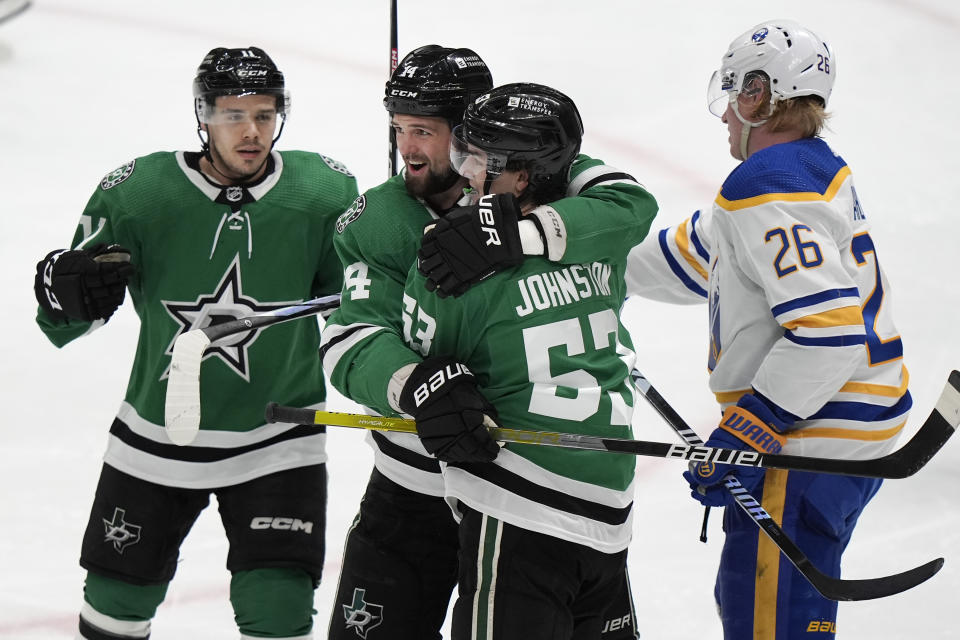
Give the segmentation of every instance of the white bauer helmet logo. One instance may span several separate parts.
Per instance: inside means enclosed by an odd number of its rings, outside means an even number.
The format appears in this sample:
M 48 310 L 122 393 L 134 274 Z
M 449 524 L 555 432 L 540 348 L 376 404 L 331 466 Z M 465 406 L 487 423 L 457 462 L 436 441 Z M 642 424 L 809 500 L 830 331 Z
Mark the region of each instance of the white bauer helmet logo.
M 751 72 L 760 71 L 768 76 L 771 95 L 771 108 L 780 100 L 809 95 L 819 96 L 827 106 L 836 75 L 835 57 L 831 48 L 813 32 L 792 20 L 772 20 L 760 24 L 745 32 L 733 41 L 722 58 L 720 68 L 713 73 L 708 92 L 708 105 L 713 115 L 722 116 L 729 102 L 733 101 L 742 89 L 745 80 Z

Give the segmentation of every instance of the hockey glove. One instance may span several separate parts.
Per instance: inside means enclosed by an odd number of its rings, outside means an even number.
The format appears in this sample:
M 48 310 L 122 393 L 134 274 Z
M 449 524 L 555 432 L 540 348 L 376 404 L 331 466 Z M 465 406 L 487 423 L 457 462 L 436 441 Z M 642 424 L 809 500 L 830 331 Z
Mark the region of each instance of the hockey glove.
M 704 445 L 710 447 L 746 450 L 752 449 L 765 453 L 779 453 L 785 443 L 785 438 L 782 434 L 796 418 L 757 395 L 750 393 L 743 396 L 737 404 L 726 409 L 720 423 Z M 706 506 L 721 507 L 735 504 L 735 498 L 723 487 L 723 479 L 729 474 L 734 475 L 748 492 L 752 492 L 762 480 L 765 472 L 763 468 L 708 462 L 699 463 L 693 462 L 683 475 L 692 489 L 692 497 Z
M 130 262 L 130 252 L 118 245 L 98 244 L 87 249 L 53 251 L 37 264 L 34 288 L 38 303 L 52 317 L 59 319 L 75 319 L 89 321 L 100 319 L 107 321 L 124 300 L 126 283 L 136 270 Z
M 426 359 L 413 370 L 400 395 L 399 404 L 402 410 L 414 417 L 418 434 L 425 449 L 440 460 L 447 462 L 490 462 L 499 454 L 499 447 L 488 431 L 487 424 L 496 417 L 496 410 L 477 389 L 474 377 L 465 366 L 447 357 Z
M 511 194 L 482 196 L 477 204 L 452 210 L 444 216 L 422 237 L 417 269 L 427 277 L 426 287 L 442 297 L 462 295 L 474 284 L 505 268 L 519 264 L 523 261 L 523 252 L 518 223 L 521 212 L 515 197 Z

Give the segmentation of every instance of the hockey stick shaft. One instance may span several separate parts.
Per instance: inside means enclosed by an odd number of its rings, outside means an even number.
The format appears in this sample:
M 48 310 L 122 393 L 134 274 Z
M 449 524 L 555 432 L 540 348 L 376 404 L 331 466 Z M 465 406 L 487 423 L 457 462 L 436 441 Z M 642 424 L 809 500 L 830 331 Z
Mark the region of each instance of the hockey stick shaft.
M 211 343 L 221 338 L 252 330 L 286 322 L 296 319 L 320 314 L 325 316 L 340 306 L 340 293 L 316 298 L 292 305 L 270 311 L 243 317 L 234 320 L 197 330 L 205 335 Z
M 865 460 L 850 460 L 774 454 L 682 444 L 675 444 L 568 433 L 502 428 L 490 429 L 494 438 L 501 441 L 613 452 L 653 457 L 758 467 L 871 477 L 902 478 L 913 474 L 923 466 L 953 433 L 960 420 L 960 373 L 953 372 L 941 398 L 941 403 L 951 416 L 952 424 L 938 408 L 931 415 L 917 434 L 902 448 L 884 457 Z M 370 416 L 322 412 L 272 404 L 267 414 L 269 421 L 316 424 L 412 432 L 414 421 L 385 422 L 378 426 L 358 421 L 369 420 Z
M 633 382 L 650 406 L 657 411 L 666 422 L 680 437 L 686 443 L 692 445 L 701 445 L 705 443 L 698 435 L 637 369 L 632 369 L 631 376 Z M 707 528 L 710 511 L 710 507 L 705 505 L 701 529 L 700 542 L 707 542 Z
M 31 7 L 32 3 L 30 1 L 20 2 L 19 6 L 16 2 L 8 2 L 6 7 L 0 8 L 0 23 L 3 23 L 22 13 Z
M 310 300 L 293 305 L 186 332 L 177 337 L 173 348 L 165 399 L 165 424 L 168 436 L 177 445 L 189 445 L 195 438 L 199 429 L 201 408 L 200 391 L 200 370 L 204 352 L 216 340 L 233 335 L 270 326 L 308 316 L 327 313 L 339 306 L 340 296 L 336 294 Z
M 737 504 L 771 540 L 814 588 L 826 598 L 839 601 L 854 601 L 881 598 L 905 591 L 927 580 L 937 573 L 943 565 L 943 558 L 938 558 L 923 565 L 899 574 L 872 579 L 846 580 L 831 577 L 821 572 L 751 494 L 742 485 L 734 475 L 728 474 L 724 479 L 724 486 L 733 495 Z M 633 370 L 630 375 L 646 400 L 665 420 L 668 424 L 687 444 L 698 445 L 704 442 L 638 370 Z
M 388 78 L 390 78 L 398 65 L 398 0 L 390 0 L 390 57 Z M 391 178 L 397 174 L 398 167 L 396 135 L 392 125 L 389 113 L 388 115 L 388 137 L 389 145 L 388 178 Z

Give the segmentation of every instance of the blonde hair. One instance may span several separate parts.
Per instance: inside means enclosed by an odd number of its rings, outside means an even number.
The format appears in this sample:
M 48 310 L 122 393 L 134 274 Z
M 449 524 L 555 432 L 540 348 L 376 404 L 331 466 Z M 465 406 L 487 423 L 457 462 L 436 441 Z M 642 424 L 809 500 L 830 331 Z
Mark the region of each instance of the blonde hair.
M 744 81 L 743 92 L 749 95 L 762 91 L 762 99 L 750 117 L 755 118 L 763 118 L 766 113 L 766 125 L 771 132 L 796 131 L 804 138 L 818 136 L 825 126 L 830 114 L 826 112 L 823 100 L 815 95 L 802 96 L 777 101 L 771 110 L 771 94 L 768 75 L 761 71 L 749 72 Z
M 772 115 L 767 119 L 767 125 L 772 133 L 788 130 L 797 130 L 803 138 L 818 136 L 823 129 L 830 115 L 826 110 L 820 97 L 811 95 L 777 101 Z

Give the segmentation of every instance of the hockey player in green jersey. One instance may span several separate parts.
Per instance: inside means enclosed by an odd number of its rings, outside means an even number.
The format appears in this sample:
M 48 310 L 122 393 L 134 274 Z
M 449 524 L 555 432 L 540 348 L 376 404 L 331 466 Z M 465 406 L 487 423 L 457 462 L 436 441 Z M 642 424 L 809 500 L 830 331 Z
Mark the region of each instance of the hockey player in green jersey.
M 503 267 L 481 285 L 444 299 L 430 292 L 426 276 L 411 268 L 404 296 L 404 338 L 426 358 L 410 374 L 399 399 L 400 409 L 414 417 L 423 447 L 443 462 L 444 495 L 460 516 L 459 596 L 453 609 L 453 640 L 476 638 L 530 640 L 597 638 L 612 626 L 608 606 L 623 584 L 632 525 L 634 458 L 626 455 L 530 445 L 487 446 L 486 425 L 496 418 L 502 425 L 630 439 L 633 397 L 629 375 L 634 356 L 629 336 L 618 319 L 625 292 L 624 273 L 629 246 L 606 246 L 606 257 L 584 263 L 558 264 L 541 257 L 529 257 L 519 265 Z M 540 84 L 512 84 L 498 87 L 468 106 L 462 125 L 453 130 L 452 164 L 481 195 L 476 206 L 482 219 L 488 220 L 497 204 L 516 199 L 526 216 L 565 187 L 584 132 L 577 108 L 568 96 Z M 653 197 L 646 195 L 635 233 L 644 236 L 657 210 Z
M 326 499 L 325 435 L 310 427 L 264 424 L 263 406 L 280 397 L 293 404 L 322 407 L 326 394 L 318 356 L 319 332 L 316 321 L 301 320 L 262 332 L 255 330 L 215 344 L 207 350 L 201 376 L 203 392 L 201 429 L 192 446 L 174 446 L 164 430 L 164 402 L 172 345 L 183 332 L 341 290 L 342 271 L 330 238 L 335 220 L 357 196 L 356 180 L 341 163 L 315 153 L 273 150 L 290 107 L 283 75 L 261 48 L 240 49 L 214 48 L 203 60 L 194 79 L 195 108 L 202 152 L 161 152 L 137 158 L 104 177 L 85 208 L 69 251 L 54 251 L 38 264 L 35 288 L 40 307 L 36 322 L 58 348 L 104 324 L 123 300 L 127 288 L 141 322 L 138 346 L 126 394 L 113 424 L 81 552 L 81 564 L 87 571 L 79 635 L 90 640 L 149 637 L 151 621 L 175 572 L 180 545 L 213 492 L 230 545 L 226 566 L 232 574 L 230 596 L 241 638 L 312 638 L 313 595 L 323 566 Z
M 451 170 L 449 157 L 451 128 L 460 123 L 465 106 L 492 88 L 491 74 L 475 51 L 430 45 L 411 52 L 401 61 L 385 89 L 385 106 L 390 114 L 404 166 L 403 174 L 365 192 L 338 222 L 334 244 L 345 268 L 341 307 L 330 317 L 324 330 L 321 351 L 330 383 L 348 397 L 380 414 L 400 414 L 399 397 L 409 374 L 423 358 L 404 343 L 401 307 L 407 274 L 416 261 L 424 227 L 474 200 L 466 179 Z M 374 449 L 375 465 L 356 520 L 349 533 L 329 631 L 330 639 L 356 638 L 438 639 L 457 574 L 457 528 L 445 499 L 439 464 L 413 435 L 371 433 L 368 439 Z M 655 208 L 648 193 L 630 177 L 583 155 L 573 165 L 571 182 L 556 192 L 556 201 L 537 209 L 536 220 L 519 221 L 517 202 L 501 199 L 495 222 L 514 250 L 572 264 L 589 262 L 613 251 L 626 251 L 642 239 Z M 622 616 L 632 613 L 625 592 Z M 489 440 L 480 447 L 495 446 Z

